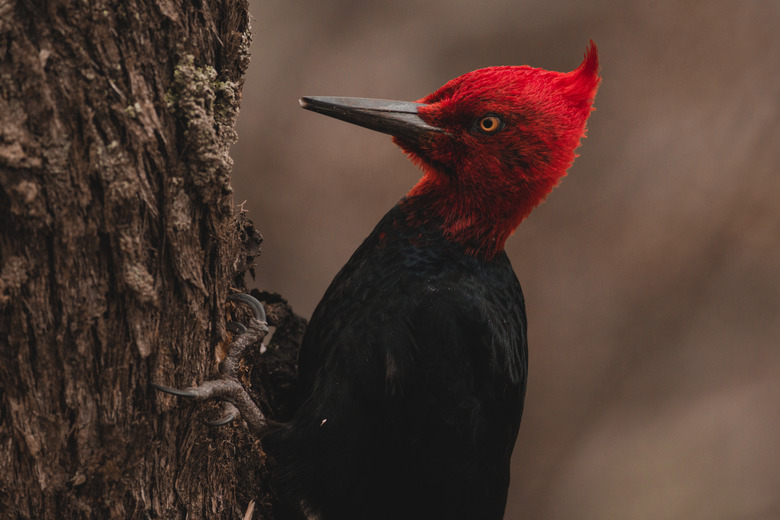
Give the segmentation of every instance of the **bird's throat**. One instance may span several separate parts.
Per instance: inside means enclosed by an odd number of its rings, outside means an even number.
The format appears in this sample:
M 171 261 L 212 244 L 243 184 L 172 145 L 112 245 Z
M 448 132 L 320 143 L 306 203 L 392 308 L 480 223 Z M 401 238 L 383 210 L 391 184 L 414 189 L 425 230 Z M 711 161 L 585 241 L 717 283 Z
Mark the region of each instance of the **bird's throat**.
M 504 199 L 499 203 L 487 194 L 443 189 L 424 177 L 407 195 L 400 203 L 410 226 L 425 228 L 439 228 L 447 240 L 463 246 L 465 254 L 477 256 L 489 261 L 504 249 L 505 242 L 530 211 L 527 201 L 511 201 Z

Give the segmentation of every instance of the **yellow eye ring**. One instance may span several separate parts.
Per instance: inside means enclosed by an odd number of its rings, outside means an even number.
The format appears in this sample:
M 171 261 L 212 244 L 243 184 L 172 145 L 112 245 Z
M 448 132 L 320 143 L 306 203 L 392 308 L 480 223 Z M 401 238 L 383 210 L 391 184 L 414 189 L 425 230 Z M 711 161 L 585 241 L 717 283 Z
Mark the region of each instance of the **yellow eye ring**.
M 496 132 L 503 127 L 503 123 L 501 119 L 496 116 L 491 115 L 489 116 L 485 116 L 480 119 L 478 123 L 478 129 L 484 133 L 491 134 Z

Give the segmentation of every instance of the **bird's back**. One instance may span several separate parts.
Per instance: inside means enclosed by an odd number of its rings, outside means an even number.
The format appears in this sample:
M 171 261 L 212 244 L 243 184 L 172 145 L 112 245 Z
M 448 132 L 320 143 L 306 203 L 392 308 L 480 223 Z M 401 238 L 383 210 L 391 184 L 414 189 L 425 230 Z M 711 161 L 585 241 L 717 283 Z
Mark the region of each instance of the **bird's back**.
M 305 335 L 299 359 L 300 405 L 293 421 L 266 435 L 262 443 L 274 462 L 279 489 L 321 511 L 323 519 L 393 518 L 501 519 L 504 509 L 509 478 L 509 461 L 522 414 L 527 368 L 526 322 L 522 290 L 504 252 L 489 261 L 465 254 L 463 247 L 445 240 L 434 225 L 427 229 L 408 225 L 402 203 L 390 211 L 337 275 L 315 311 Z

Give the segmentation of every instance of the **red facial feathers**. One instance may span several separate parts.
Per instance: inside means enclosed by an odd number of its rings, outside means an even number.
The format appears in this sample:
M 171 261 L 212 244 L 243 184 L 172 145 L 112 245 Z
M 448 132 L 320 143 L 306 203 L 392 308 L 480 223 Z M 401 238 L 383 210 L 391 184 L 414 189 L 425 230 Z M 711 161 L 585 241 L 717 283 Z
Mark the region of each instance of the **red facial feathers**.
M 452 80 L 420 102 L 428 105 L 419 109 L 419 115 L 428 123 L 446 131 L 421 142 L 396 141 L 423 170 L 424 176 L 409 193 L 405 203 L 410 220 L 418 222 L 439 221 L 449 239 L 465 245 L 470 253 L 490 258 L 503 249 L 505 241 L 514 230 L 560 181 L 575 159 L 575 150 L 583 136 L 599 83 L 597 48 L 591 41 L 582 64 L 572 72 L 562 73 L 524 66 L 491 67 L 471 72 Z

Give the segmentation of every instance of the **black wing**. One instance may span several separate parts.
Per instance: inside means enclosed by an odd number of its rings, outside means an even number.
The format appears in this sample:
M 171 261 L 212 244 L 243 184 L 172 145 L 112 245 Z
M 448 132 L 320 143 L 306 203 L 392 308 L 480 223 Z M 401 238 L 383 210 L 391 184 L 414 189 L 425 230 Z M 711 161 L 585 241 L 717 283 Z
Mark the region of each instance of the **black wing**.
M 325 518 L 502 518 L 509 478 L 509 460 L 522 413 L 527 367 L 526 322 L 521 288 L 504 254 L 489 264 L 439 248 L 376 247 L 375 233 L 361 247 L 332 283 L 309 324 L 299 360 L 301 403 L 294 420 L 282 430 L 268 435 L 263 444 L 277 462 L 281 487 L 321 508 Z

